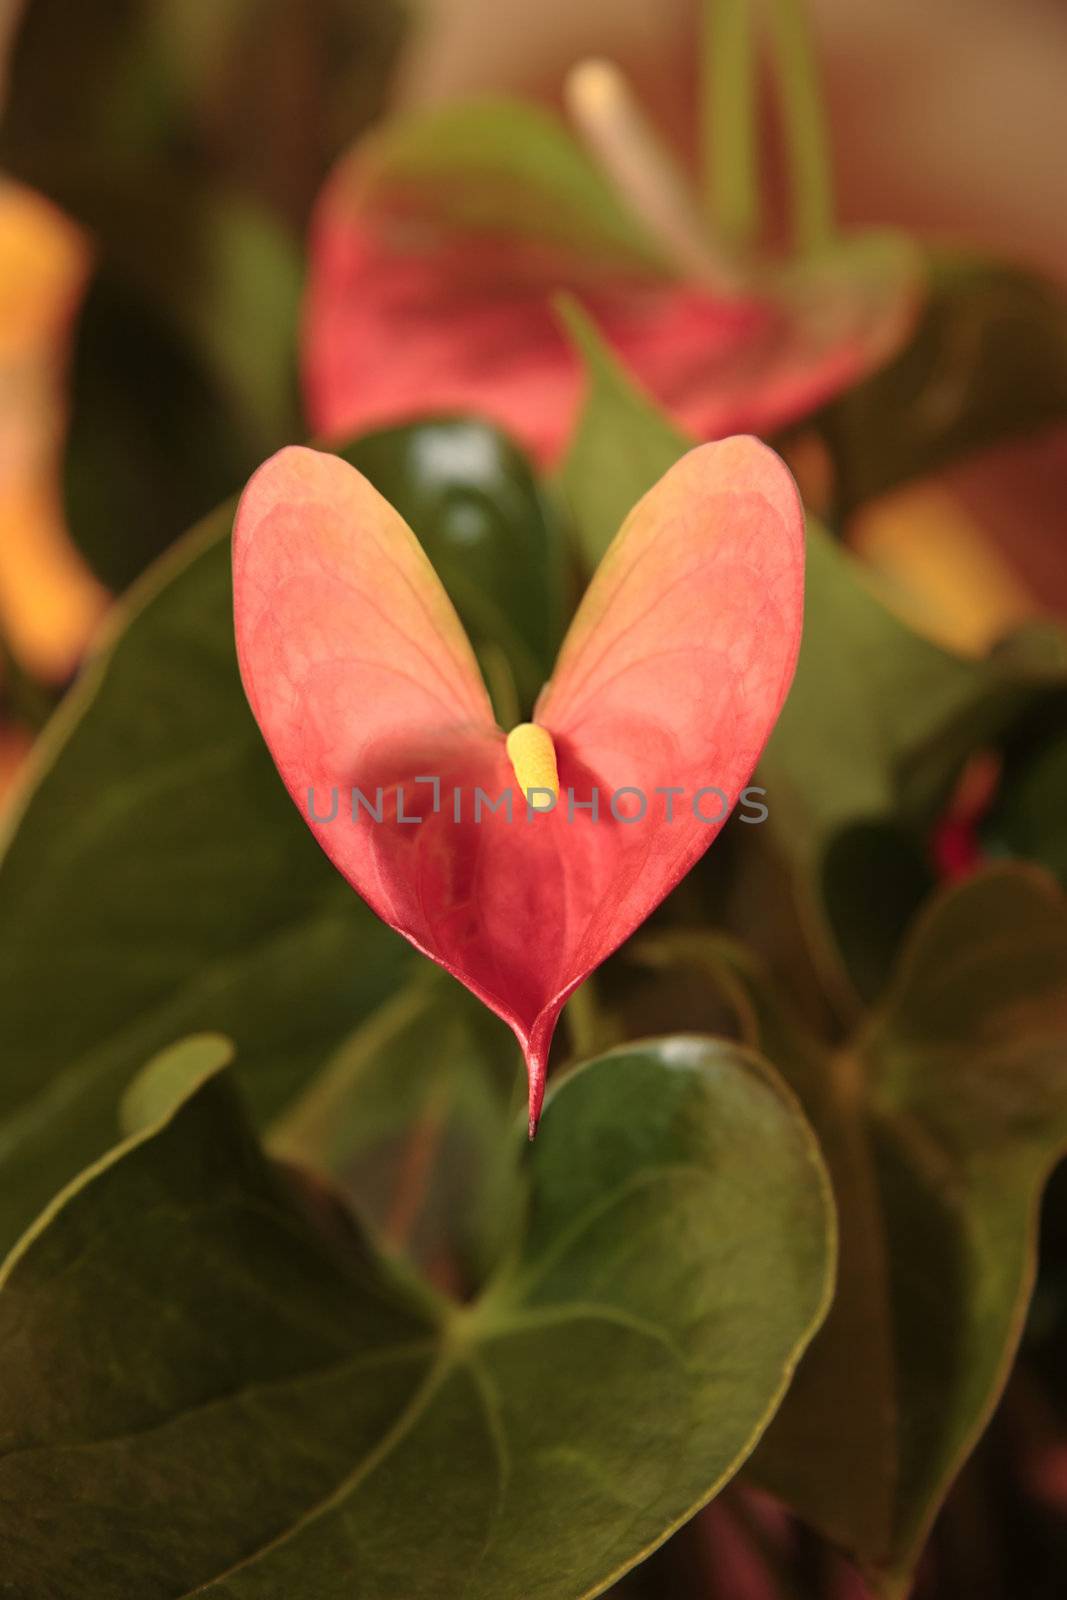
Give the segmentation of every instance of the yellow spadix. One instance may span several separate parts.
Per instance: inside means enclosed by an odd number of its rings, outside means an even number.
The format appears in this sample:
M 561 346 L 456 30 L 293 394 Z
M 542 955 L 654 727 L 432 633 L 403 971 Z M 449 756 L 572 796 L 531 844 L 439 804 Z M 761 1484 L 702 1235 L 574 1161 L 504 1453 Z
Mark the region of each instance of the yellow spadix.
M 533 810 L 550 810 L 558 799 L 559 784 L 556 754 L 552 737 L 548 730 L 534 723 L 524 723 L 515 727 L 507 736 L 506 749 L 520 789 Z

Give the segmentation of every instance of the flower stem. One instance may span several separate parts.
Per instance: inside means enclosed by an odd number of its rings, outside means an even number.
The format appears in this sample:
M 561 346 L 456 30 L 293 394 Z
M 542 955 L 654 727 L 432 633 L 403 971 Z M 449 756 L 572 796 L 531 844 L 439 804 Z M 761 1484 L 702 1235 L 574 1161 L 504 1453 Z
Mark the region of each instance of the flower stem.
M 706 209 L 716 236 L 732 249 L 743 250 L 753 244 L 762 223 L 757 130 L 757 68 L 751 0 L 703 0 L 700 101 L 703 184 Z
M 800 254 L 816 253 L 834 238 L 834 204 L 828 140 L 816 57 L 804 14 L 804 0 L 767 0 L 769 28 L 788 147 L 795 243 Z
M 568 1025 L 571 1048 L 574 1057 L 579 1060 L 590 1059 L 605 1047 L 606 1042 L 602 1020 L 595 987 L 595 981 L 591 976 L 573 993 L 568 1001 L 565 1013 Z
M 488 639 L 481 643 L 477 652 L 478 658 L 498 723 L 505 728 L 512 727 L 521 720 L 522 714 L 518 691 L 507 655 L 494 640 Z

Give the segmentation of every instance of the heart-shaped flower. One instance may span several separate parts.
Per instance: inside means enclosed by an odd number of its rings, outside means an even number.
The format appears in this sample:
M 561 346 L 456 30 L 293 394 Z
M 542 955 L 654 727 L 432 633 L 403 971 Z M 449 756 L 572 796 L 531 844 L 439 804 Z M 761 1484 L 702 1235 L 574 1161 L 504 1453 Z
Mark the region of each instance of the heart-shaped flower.
M 463 627 L 413 532 L 362 475 L 335 456 L 293 446 L 261 466 L 245 490 L 235 521 L 233 555 L 236 638 L 242 677 L 251 706 L 287 788 L 328 856 L 377 914 L 462 982 L 514 1029 L 529 1073 L 531 1132 L 537 1123 L 552 1032 L 567 996 L 637 927 L 705 851 L 736 802 L 777 718 L 794 671 L 802 620 L 803 514 L 791 476 L 776 454 L 755 439 L 739 436 L 686 454 L 632 510 L 585 593 L 530 722 L 507 734 L 499 728 Z

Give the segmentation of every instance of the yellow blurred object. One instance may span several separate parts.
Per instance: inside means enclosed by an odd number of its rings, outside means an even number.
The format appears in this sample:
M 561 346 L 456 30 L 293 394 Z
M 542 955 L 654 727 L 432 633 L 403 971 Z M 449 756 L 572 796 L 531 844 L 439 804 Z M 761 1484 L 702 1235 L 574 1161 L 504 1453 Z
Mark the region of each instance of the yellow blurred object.
M 62 356 L 70 325 L 82 296 L 90 256 L 84 233 L 43 197 L 12 182 L 0 184 L 0 361 L 6 365 L 21 358 L 37 361 Z
M 107 606 L 109 595 L 91 575 L 67 537 L 55 479 L 6 480 L 0 474 L 0 627 L 14 655 L 32 676 L 51 682 L 62 682 L 74 671 Z
M 997 640 L 1042 612 L 1042 607 L 1002 556 L 987 531 L 957 495 L 939 483 L 924 482 L 900 489 L 865 508 L 854 520 L 850 529 L 849 545 L 886 581 L 881 595 L 909 625 L 948 648 L 964 655 L 984 656 Z
M 58 487 L 61 443 L 65 417 L 64 386 L 72 322 L 82 295 L 91 259 L 86 236 L 44 198 L 15 184 L 0 184 L 0 627 L 14 654 L 31 675 L 60 682 L 72 672 L 108 602 L 107 593 L 91 574 L 67 536 Z

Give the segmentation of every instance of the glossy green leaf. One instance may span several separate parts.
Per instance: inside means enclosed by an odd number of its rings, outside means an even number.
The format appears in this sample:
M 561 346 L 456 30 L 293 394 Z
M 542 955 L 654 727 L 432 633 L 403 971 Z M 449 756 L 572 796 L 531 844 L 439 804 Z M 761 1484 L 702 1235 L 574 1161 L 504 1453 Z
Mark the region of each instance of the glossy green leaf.
M 956 252 L 943 251 L 930 257 L 928 299 L 913 336 L 889 365 L 827 408 L 819 421 L 834 463 L 836 512 L 844 518 L 863 502 L 964 455 L 1067 416 L 1067 306 L 1061 290 L 1026 273 Z
M 576 1071 L 551 1095 L 526 1167 L 530 1198 L 506 1264 L 480 1299 L 461 1307 L 400 1276 L 359 1234 L 321 1236 L 286 1177 L 264 1160 L 242 1125 L 225 1078 L 212 1077 L 166 1121 L 131 1138 L 61 1195 L 11 1256 L 0 1301 L 0 1350 L 5 1398 L 0 1465 L 0 1527 L 8 1586 L 65 1600 L 159 1600 L 178 1593 L 294 1600 L 410 1600 L 462 1593 L 475 1600 L 573 1600 L 600 1592 L 709 1498 L 737 1468 L 761 1433 L 826 1305 L 833 1249 L 827 1183 L 809 1131 L 774 1078 L 751 1055 L 706 1040 L 674 1039 L 614 1054 Z
M 887 994 L 852 1040 L 832 1053 L 785 1011 L 778 995 L 738 949 L 704 935 L 655 942 L 649 959 L 691 967 L 726 993 L 745 1038 L 767 1053 L 790 1082 L 815 1127 L 833 1179 L 841 1230 L 841 1258 L 835 1302 L 752 1466 L 756 1477 L 857 1558 L 880 1595 L 903 1595 L 937 1508 L 988 1420 L 1010 1371 L 1034 1279 L 1039 1198 L 1048 1174 L 1067 1144 L 1067 910 L 1060 892 L 1042 874 L 1018 867 L 995 869 L 941 896 L 919 920 Z
M 233 647 L 227 508 L 156 568 L 114 622 L 112 642 L 92 664 L 42 738 L 36 774 L 0 865 L 0 1238 L 9 1243 L 55 1191 L 111 1142 L 118 1094 L 146 1057 L 189 1030 L 218 1029 L 234 1036 L 248 1064 L 247 1087 L 259 1112 L 271 1116 L 391 987 L 406 958 L 399 941 L 378 922 L 327 864 L 281 786 L 244 700 Z
M 567 553 L 559 519 L 521 451 L 498 430 L 466 418 L 447 418 L 374 432 L 341 449 L 345 459 L 362 471 L 416 531 L 454 603 L 485 668 L 490 689 L 495 689 L 501 669 L 514 676 L 522 715 L 529 715 L 540 689 L 551 674 L 563 630 L 567 595 Z M 518 722 L 521 714 L 505 719 L 505 707 L 496 707 L 502 721 Z
M 578 547 L 586 572 L 592 574 L 631 508 L 696 441 L 687 437 L 630 377 L 579 304 L 564 297 L 559 301 L 559 313 L 585 366 L 587 392 L 579 423 L 559 471 L 559 485 L 572 515 Z

